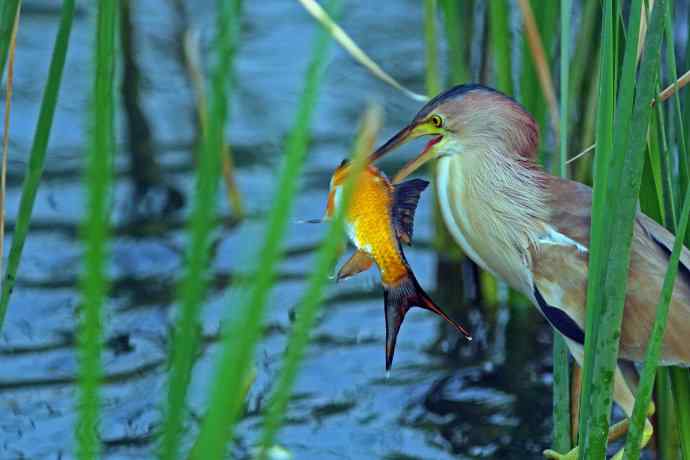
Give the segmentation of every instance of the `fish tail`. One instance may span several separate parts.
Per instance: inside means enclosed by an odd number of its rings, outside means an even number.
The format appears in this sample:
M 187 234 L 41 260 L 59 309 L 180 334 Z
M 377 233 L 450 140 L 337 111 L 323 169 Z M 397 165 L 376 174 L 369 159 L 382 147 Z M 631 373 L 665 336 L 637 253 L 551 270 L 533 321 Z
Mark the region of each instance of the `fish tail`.
M 392 364 L 398 334 L 405 316 L 411 307 L 417 306 L 433 312 L 444 319 L 469 340 L 471 340 L 471 336 L 467 330 L 449 316 L 439 307 L 433 301 L 420 286 L 411 271 L 406 276 L 395 284 L 384 286 L 384 302 L 386 325 L 386 370 L 389 370 Z

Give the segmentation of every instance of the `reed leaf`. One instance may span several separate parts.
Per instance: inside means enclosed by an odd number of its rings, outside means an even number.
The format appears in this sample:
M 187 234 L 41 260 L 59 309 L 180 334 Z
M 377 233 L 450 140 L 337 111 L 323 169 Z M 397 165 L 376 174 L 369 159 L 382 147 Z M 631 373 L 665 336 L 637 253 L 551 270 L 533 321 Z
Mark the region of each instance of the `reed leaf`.
M 684 460 L 690 459 L 690 411 L 687 409 L 690 408 L 690 375 L 687 368 L 674 367 L 670 369 L 672 389 L 675 402 L 676 414 L 676 419 L 678 423 L 678 427 L 681 449 Z
M 100 451 L 98 429 L 100 403 L 99 388 L 102 376 L 101 352 L 102 348 L 102 322 L 101 313 L 107 292 L 106 263 L 108 259 L 109 211 L 108 202 L 112 172 L 112 160 L 114 151 L 113 124 L 114 114 L 113 91 L 115 59 L 116 1 L 104 0 L 98 3 L 95 43 L 95 57 L 91 103 L 90 143 L 86 169 L 87 207 L 82 229 L 82 235 L 85 245 L 84 266 L 80 281 L 82 293 L 82 308 L 80 321 L 78 346 L 79 354 L 78 418 L 75 428 L 77 457 L 81 459 L 96 459 Z
M 405 87 L 387 73 L 360 48 L 352 39 L 331 17 L 315 0 L 299 0 L 308 13 L 312 15 L 329 33 L 335 41 L 339 43 L 354 59 L 372 73 L 376 77 L 395 88 L 408 97 L 417 101 L 424 102 L 428 100 L 426 96 L 418 94 Z
M 529 0 L 517 0 L 523 16 L 524 29 L 533 65 L 542 94 L 548 105 L 549 111 L 550 122 L 557 144 L 559 136 L 559 111 L 552 78 L 544 44 Z
M 221 0 L 217 4 L 218 11 L 214 49 L 215 62 L 211 72 L 211 82 L 206 115 L 203 129 L 204 137 L 196 175 L 196 190 L 193 209 L 188 225 L 189 240 L 186 253 L 186 273 L 179 289 L 180 309 L 171 350 L 172 362 L 168 380 L 168 392 L 166 412 L 160 455 L 161 459 L 172 460 L 177 459 L 187 391 L 191 375 L 191 370 L 198 346 L 196 329 L 208 282 L 206 271 L 209 264 L 209 251 L 211 234 L 215 227 L 216 219 L 216 199 L 220 169 L 220 156 L 225 154 L 224 143 L 224 131 L 228 109 L 228 76 L 231 72 L 239 30 L 240 0 L 225 1 Z
M 508 95 L 513 95 L 511 38 L 509 22 L 510 12 L 506 0 L 493 0 L 489 2 L 489 25 L 493 58 L 495 67 L 496 88 Z
M 560 334 L 554 331 L 553 356 L 553 400 L 554 448 L 559 451 L 568 451 L 571 447 L 570 431 L 571 427 L 570 404 L 569 353 L 565 340 Z M 563 0 L 561 6 L 561 52 L 560 75 L 560 152 L 557 171 L 561 177 L 567 177 L 568 126 L 569 122 L 568 116 L 569 104 L 570 24 L 571 0 Z
M 592 219 L 588 273 L 586 329 L 585 336 L 585 354 L 582 369 L 582 385 L 579 427 L 580 443 L 589 437 L 590 394 L 592 390 L 592 374 L 594 366 L 595 348 L 604 295 L 606 248 L 606 229 L 604 221 L 606 210 L 606 190 L 610 156 L 613 148 L 613 131 L 615 91 L 614 79 L 613 26 L 613 14 L 611 2 L 603 2 L 600 64 L 599 69 L 598 100 L 596 122 L 597 153 L 594 158 L 596 173 L 593 178 Z
M 276 185 L 273 209 L 268 217 L 265 237 L 257 258 L 258 268 L 243 304 L 225 331 L 218 356 L 215 375 L 211 385 L 207 414 L 202 424 L 197 444 L 198 459 L 221 458 L 225 449 L 226 440 L 233 439 L 233 428 L 243 402 L 241 396 L 243 383 L 251 362 L 256 344 L 259 339 L 263 315 L 274 278 L 275 268 L 281 254 L 281 243 L 287 227 L 288 218 L 297 189 L 297 180 L 305 159 L 309 138 L 309 129 L 317 100 L 319 86 L 323 76 L 331 37 L 326 29 L 321 29 L 315 41 L 314 51 L 307 73 L 304 91 L 298 104 L 296 120 L 286 142 L 284 166 Z M 338 2 L 331 1 L 330 4 L 336 6 Z
M 9 152 L 9 139 L 12 99 L 13 92 L 14 72 L 14 65 L 16 53 L 16 39 L 18 31 L 20 15 L 19 9 L 14 19 L 10 43 L 8 65 L 8 72 L 6 81 L 5 110 L 3 122 L 2 147 L 2 155 L 0 171 L 0 273 L 3 273 L 4 259 L 5 222 L 6 216 L 6 189 L 7 167 Z M 0 331 L 2 320 L 0 316 Z
M 440 0 L 440 5 L 443 15 L 444 24 L 447 40 L 448 52 L 449 80 L 451 85 L 455 85 L 467 82 L 470 80 L 468 64 L 463 47 L 462 26 L 460 22 L 461 15 L 460 8 L 460 3 L 455 0 Z M 435 95 L 437 92 L 429 92 L 430 95 Z M 425 22 L 426 20 L 426 4 L 425 2 Z M 427 47 L 428 45 L 428 36 L 427 38 Z
M 627 283 L 630 244 L 644 158 L 643 152 L 650 115 L 650 101 L 653 97 L 657 82 L 665 0 L 656 0 L 645 44 L 645 51 L 641 64 L 638 85 L 634 89 L 637 43 L 641 2 L 635 0 L 630 9 L 629 24 L 614 125 L 613 150 L 608 150 L 596 163 L 609 162 L 608 173 L 605 178 L 596 178 L 603 172 L 597 169 L 595 175 L 595 204 L 602 194 L 602 186 L 606 187 L 609 208 L 606 216 L 593 212 L 587 311 L 587 332 L 599 329 L 586 337 L 585 373 L 582 416 L 580 428 L 582 436 L 580 458 L 603 458 L 605 454 L 610 413 L 612 378 L 617 358 L 621 323 Z M 603 248 L 595 238 L 601 237 L 604 229 L 609 235 Z M 592 271 L 593 259 L 599 264 L 608 260 L 605 269 L 600 264 L 596 273 Z M 610 6 L 605 2 L 605 19 L 613 18 Z M 600 86 L 607 89 L 613 80 L 601 79 Z M 592 300 L 601 302 L 602 309 L 593 304 Z M 606 118 L 610 122 L 613 111 Z
M 323 289 L 329 279 L 329 274 L 336 261 L 343 243 L 345 211 L 349 207 L 357 178 L 364 168 L 369 153 L 373 151 L 374 143 L 381 124 L 381 108 L 372 106 L 364 115 L 353 151 L 351 172 L 345 183 L 341 203 L 316 256 L 315 268 L 310 277 L 305 294 L 296 311 L 296 319 L 287 345 L 282 369 L 278 377 L 273 395 L 264 418 L 264 425 L 261 438 L 261 450 L 258 460 L 268 460 L 268 452 L 272 445 L 285 413 L 300 364 L 309 341 L 309 335 L 317 316 L 322 300 Z
M 2 79 L 6 63 L 13 29 L 16 16 L 21 4 L 21 0 L 3 0 L 2 4 L 0 4 L 0 82 Z
M 74 14 L 75 4 L 74 0 L 64 0 L 62 8 L 61 17 L 50 62 L 46 84 L 42 98 L 38 120 L 34 135 L 25 177 L 23 182 L 18 213 L 7 264 L 6 274 L 3 280 L 0 296 L 0 331 L 2 328 L 11 293 L 13 289 L 23 249 L 28 233 L 34 204 L 37 192 L 43 172 L 46 153 L 59 92 Z
M 655 321 L 647 348 L 641 377 L 636 396 L 636 400 L 625 448 L 625 460 L 631 460 L 638 459 L 640 454 L 640 443 L 644 427 L 644 421 L 651 398 L 656 368 L 660 355 L 663 337 L 667 321 L 669 305 L 678 269 L 679 259 L 690 215 L 690 188 L 685 193 L 678 229 L 663 284 L 660 301 L 657 306 Z M 654 22 L 652 22 L 650 32 L 654 30 Z M 665 0 L 657 0 L 661 3 Z
M 436 27 L 436 15 L 437 9 L 436 0 L 424 0 L 424 25 L 425 47 L 426 73 L 425 78 L 427 94 L 432 97 L 441 91 L 441 85 L 439 76 L 438 53 L 438 41 Z M 451 47 L 451 40 L 448 40 L 449 48 Z

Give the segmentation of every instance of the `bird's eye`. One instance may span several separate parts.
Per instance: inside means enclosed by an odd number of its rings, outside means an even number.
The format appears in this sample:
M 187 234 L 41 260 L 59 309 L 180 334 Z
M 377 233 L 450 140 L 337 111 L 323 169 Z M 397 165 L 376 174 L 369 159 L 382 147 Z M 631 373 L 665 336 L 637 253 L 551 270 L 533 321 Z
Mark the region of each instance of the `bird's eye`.
M 443 125 L 443 119 L 441 116 L 437 115 L 433 115 L 430 119 L 430 123 L 436 128 L 441 128 Z

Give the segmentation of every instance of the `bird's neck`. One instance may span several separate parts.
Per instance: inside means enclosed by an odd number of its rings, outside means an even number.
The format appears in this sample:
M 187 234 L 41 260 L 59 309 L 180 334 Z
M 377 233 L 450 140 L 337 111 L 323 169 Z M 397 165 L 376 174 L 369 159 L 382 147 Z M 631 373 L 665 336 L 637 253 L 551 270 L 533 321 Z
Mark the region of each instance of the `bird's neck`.
M 487 150 L 475 149 L 471 151 L 466 150 L 461 154 L 442 158 L 438 164 L 439 197 L 447 224 L 469 256 L 485 268 L 505 279 L 514 287 L 522 290 L 528 288 L 529 268 L 531 261 L 530 250 L 544 230 L 549 214 L 544 194 L 545 174 L 535 166 L 522 160 L 517 160 L 500 153 Z

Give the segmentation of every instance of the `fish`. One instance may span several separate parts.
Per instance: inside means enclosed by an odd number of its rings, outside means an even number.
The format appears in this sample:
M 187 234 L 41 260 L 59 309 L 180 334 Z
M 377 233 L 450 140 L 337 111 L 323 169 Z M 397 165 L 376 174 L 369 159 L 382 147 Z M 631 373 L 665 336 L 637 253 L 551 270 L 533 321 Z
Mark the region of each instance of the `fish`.
M 337 272 L 336 280 L 340 281 L 370 269 L 375 263 L 378 267 L 384 292 L 384 308 L 386 328 L 386 372 L 391 370 L 397 338 L 405 316 L 411 307 L 417 306 L 439 315 L 470 341 L 472 336 L 461 325 L 446 314 L 420 286 L 404 254 L 402 244 L 411 245 L 412 241 L 415 211 L 422 193 L 430 183 L 422 179 L 413 179 L 394 185 L 381 170 L 370 164 L 363 169 L 357 180 L 345 218 L 346 233 L 357 250 Z M 331 176 L 326 209 L 323 220 L 331 220 L 341 203 L 344 184 L 351 170 L 351 162 L 344 160 Z

